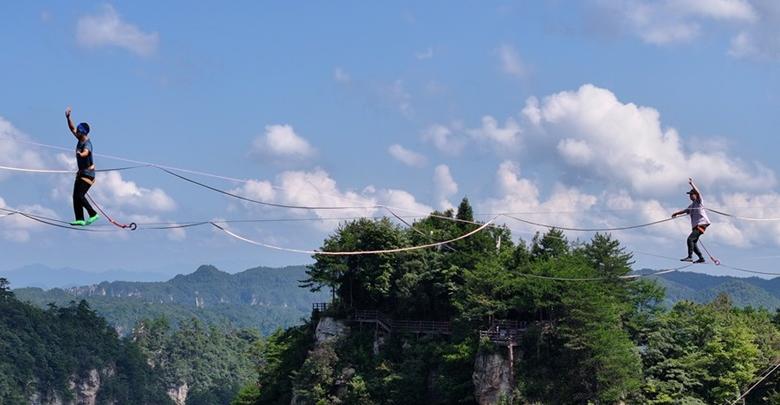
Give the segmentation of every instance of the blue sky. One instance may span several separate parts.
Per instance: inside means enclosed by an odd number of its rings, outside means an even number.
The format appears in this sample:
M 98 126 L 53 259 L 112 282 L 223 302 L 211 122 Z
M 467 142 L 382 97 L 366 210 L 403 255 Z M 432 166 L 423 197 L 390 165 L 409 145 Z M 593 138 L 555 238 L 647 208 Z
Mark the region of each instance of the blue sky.
M 567 226 L 618 226 L 655 221 L 686 205 L 687 177 L 697 179 L 709 206 L 750 217 L 780 217 L 776 128 L 780 106 L 780 6 L 769 0 L 591 1 L 577 2 L 329 2 L 294 6 L 283 2 L 231 2 L 228 6 L 185 2 L 90 2 L 10 3 L 0 5 L 0 13 L 10 17 L 0 28 L 0 86 L 0 166 L 66 169 L 73 164 L 72 154 L 18 142 L 23 140 L 70 148 L 74 146 L 62 112 L 73 105 L 75 120 L 90 122 L 96 152 L 252 180 L 248 184 L 198 177 L 208 183 L 252 198 L 297 205 L 393 205 L 411 215 L 456 204 L 467 195 L 478 213 L 523 212 L 524 218 Z M 141 231 L 92 235 L 40 226 L 17 216 L 0 219 L 0 244 L 6 270 L 34 263 L 96 271 L 120 268 L 142 271 L 187 272 L 206 262 L 234 272 L 253 266 L 307 263 L 309 256 L 275 252 L 236 241 L 210 228 L 195 228 L 182 232 Z M 100 176 L 92 194 L 121 221 L 176 222 L 206 219 L 279 218 L 378 215 L 382 212 L 361 210 L 312 213 L 247 205 L 184 183 L 151 168 Z M 774 265 L 780 244 L 780 222 L 747 222 L 710 215 L 714 223 L 703 239 L 713 253 L 731 266 L 780 272 Z M 71 176 L 0 172 L 0 206 L 71 220 Z M 335 228 L 335 220 L 233 226 L 242 235 L 286 247 L 313 249 Z M 677 257 L 684 255 L 685 219 L 654 228 L 615 235 L 632 249 Z M 637 266 L 666 267 L 676 263 L 637 253 Z M 502 219 L 525 240 L 538 229 Z M 737 274 L 721 267 L 701 266 L 696 269 L 713 274 Z M 100 168 L 122 166 L 122 162 L 98 158 Z

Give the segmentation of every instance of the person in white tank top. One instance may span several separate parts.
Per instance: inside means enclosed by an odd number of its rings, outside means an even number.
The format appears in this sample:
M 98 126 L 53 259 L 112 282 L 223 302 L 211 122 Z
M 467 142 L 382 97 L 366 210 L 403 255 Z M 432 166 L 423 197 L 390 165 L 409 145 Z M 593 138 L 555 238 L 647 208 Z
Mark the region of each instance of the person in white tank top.
M 703 200 L 700 192 L 693 182 L 689 177 L 689 183 L 691 190 L 687 192 L 692 203 L 685 209 L 676 212 L 671 215 L 674 219 L 676 216 L 688 214 L 691 219 L 692 231 L 687 240 L 688 255 L 680 261 L 684 261 L 698 263 L 704 263 L 705 259 L 698 247 L 698 241 L 700 237 L 711 223 L 707 215 L 706 210 L 703 205 Z M 693 261 L 692 256 L 693 252 L 698 256 L 698 260 Z

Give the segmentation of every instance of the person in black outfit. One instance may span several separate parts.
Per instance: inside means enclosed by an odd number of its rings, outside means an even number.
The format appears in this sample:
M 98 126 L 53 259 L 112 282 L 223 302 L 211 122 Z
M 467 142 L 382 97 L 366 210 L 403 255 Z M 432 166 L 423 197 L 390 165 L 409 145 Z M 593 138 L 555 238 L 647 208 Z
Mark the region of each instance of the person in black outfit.
M 75 218 L 70 224 L 74 226 L 83 226 L 92 224 L 100 218 L 97 213 L 89 203 L 86 197 L 86 193 L 94 183 L 95 179 L 95 165 L 93 159 L 93 147 L 88 135 L 90 130 L 89 126 L 85 121 L 75 126 L 71 118 L 71 113 L 72 109 L 68 107 L 65 112 L 69 128 L 72 133 L 78 140 L 76 148 L 76 157 L 78 169 L 74 185 L 73 196 L 73 203 Z M 83 210 L 87 210 L 89 216 L 85 221 Z

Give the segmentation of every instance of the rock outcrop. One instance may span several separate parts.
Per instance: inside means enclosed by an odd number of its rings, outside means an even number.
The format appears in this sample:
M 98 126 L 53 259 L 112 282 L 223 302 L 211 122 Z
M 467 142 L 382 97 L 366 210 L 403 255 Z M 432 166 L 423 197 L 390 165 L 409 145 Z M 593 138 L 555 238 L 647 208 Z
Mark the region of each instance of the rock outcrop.
M 476 357 L 474 370 L 472 377 L 475 389 L 475 396 L 479 405 L 491 405 L 500 403 L 502 400 L 511 402 L 513 392 L 512 371 L 512 365 L 507 357 L 499 353 L 494 353 L 480 352 Z
M 346 336 L 349 332 L 349 327 L 342 321 L 338 321 L 331 317 L 322 317 L 319 321 L 315 330 L 315 339 L 316 345 L 320 345 L 324 343 L 333 342 Z
M 185 382 L 179 385 L 174 387 L 170 387 L 167 392 L 172 401 L 177 405 L 185 405 L 187 399 L 189 388 L 188 384 Z

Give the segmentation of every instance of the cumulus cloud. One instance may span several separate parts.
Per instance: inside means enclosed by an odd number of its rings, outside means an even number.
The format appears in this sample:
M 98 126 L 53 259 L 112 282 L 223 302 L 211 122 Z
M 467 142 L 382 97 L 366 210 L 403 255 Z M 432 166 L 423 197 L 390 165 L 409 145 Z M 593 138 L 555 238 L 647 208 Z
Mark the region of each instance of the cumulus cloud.
M 292 126 L 288 125 L 270 125 L 265 127 L 265 134 L 257 137 L 253 142 L 252 149 L 254 153 L 279 158 L 288 158 L 301 159 L 313 156 L 316 152 L 306 139 L 296 134 Z
M 413 194 L 403 190 L 393 189 L 385 189 L 377 191 L 376 195 L 381 204 L 393 209 L 399 209 L 405 212 L 420 215 L 426 215 L 434 210 L 433 208 L 423 203 L 417 201 Z
M 5 216 L 9 212 L 0 211 L 0 236 L 9 241 L 18 242 L 28 242 L 31 238 L 31 234 L 46 229 L 46 225 L 17 214 Z M 50 218 L 57 218 L 56 213 L 50 209 L 38 204 L 28 205 L 24 205 L 13 207 L 8 205 L 2 197 L 0 197 L 0 208 L 12 210 L 43 216 Z
M 378 189 L 372 186 L 365 187 L 362 191 L 343 189 L 337 183 L 325 170 L 319 168 L 311 171 L 286 171 L 279 174 L 274 181 L 256 180 L 245 184 L 233 190 L 237 194 L 269 203 L 311 207 L 352 207 L 347 209 L 331 210 L 313 210 L 287 209 L 290 214 L 302 216 L 315 215 L 322 219 L 337 217 L 368 217 L 380 214 L 388 214 L 380 209 L 380 205 L 397 208 L 406 212 L 427 213 L 433 210 L 430 206 L 420 202 L 410 193 L 404 190 L 392 189 Z M 320 229 L 328 231 L 333 229 L 338 223 L 325 220 L 313 223 Z M 263 210 L 269 209 L 261 205 L 246 203 L 245 206 Z
M 421 137 L 424 141 L 432 144 L 442 153 L 453 156 L 459 155 L 465 146 L 465 140 L 461 137 L 456 135 L 453 130 L 446 126 L 438 124 L 435 124 L 422 131 Z
M 597 17 L 596 25 L 618 25 L 620 30 L 636 36 L 646 43 L 662 46 L 672 44 L 691 42 L 701 37 L 704 32 L 719 29 L 730 33 L 731 37 L 728 54 L 734 57 L 764 60 L 780 60 L 780 43 L 777 39 L 780 35 L 780 3 L 774 0 L 622 0 L 615 1 L 603 0 L 592 0 L 592 15 Z
M 123 48 L 142 56 L 148 56 L 154 53 L 158 46 L 159 38 L 157 32 L 149 33 L 144 32 L 136 26 L 123 21 L 115 9 L 110 5 L 104 5 L 100 13 L 79 18 L 77 25 L 76 36 L 77 42 L 82 46 L 88 48 L 94 48 L 108 46 L 114 46 Z
M 392 157 L 408 166 L 415 167 L 421 167 L 425 166 L 426 162 L 426 157 L 418 153 L 405 148 L 399 144 L 395 144 L 388 147 L 388 152 Z
M 780 59 L 780 15 L 780 2 L 773 0 L 753 0 L 753 5 L 758 17 L 754 23 L 745 25 L 741 29 L 732 39 L 729 54 L 738 58 L 750 58 L 762 60 L 776 60 Z
M 525 77 L 528 73 L 528 69 L 514 46 L 507 44 L 502 44 L 497 50 L 497 54 L 499 59 L 501 70 L 508 75 L 520 78 Z
M 95 198 L 98 203 L 117 213 L 116 215 L 123 215 L 129 217 L 133 215 L 150 215 L 154 213 L 170 212 L 175 210 L 177 206 L 173 198 L 160 188 L 149 188 L 141 186 L 133 181 L 125 180 L 120 172 L 103 172 L 98 175 L 95 184 L 90 189 L 89 194 Z M 58 186 L 52 190 L 52 197 L 61 201 L 71 201 L 73 178 L 69 177 L 64 177 L 59 180 Z M 75 159 L 62 154 L 57 154 L 57 162 L 75 171 L 76 167 Z M 145 222 L 140 218 L 138 222 Z M 156 218 L 154 222 L 160 219 Z
M 450 197 L 457 193 L 458 189 L 458 185 L 454 180 L 447 165 L 441 164 L 436 167 L 434 171 L 434 175 L 433 179 L 434 183 L 434 189 L 436 197 L 439 202 L 439 207 L 444 210 L 454 208 L 453 204 L 449 200 Z
M 515 119 L 511 117 L 507 119 L 503 127 L 501 127 L 496 119 L 491 116 L 484 116 L 482 119 L 482 125 L 480 128 L 472 129 L 468 131 L 471 135 L 475 139 L 493 144 L 499 151 L 510 151 L 518 146 L 520 141 L 521 129 Z
M 686 183 L 688 177 L 692 177 L 707 187 L 714 184 L 735 186 L 744 189 L 759 189 L 776 185 L 775 175 L 769 170 L 756 164 L 749 165 L 729 156 L 723 151 L 685 150 L 681 137 L 675 129 L 662 127 L 659 112 L 652 108 L 622 102 L 609 90 L 585 84 L 576 91 L 565 91 L 548 96 L 540 103 L 535 99 L 529 99 L 524 112 L 529 121 L 535 122 L 545 140 L 555 142 L 556 152 L 567 166 L 609 182 L 617 181 L 630 186 L 634 191 L 647 194 L 668 193 L 677 190 Z
M 90 190 L 90 194 L 94 194 L 96 198 L 103 202 L 107 205 L 121 209 L 125 208 L 145 212 L 166 212 L 173 211 L 176 207 L 175 201 L 163 190 L 159 188 L 148 188 L 142 187 L 133 181 L 124 180 L 119 172 L 105 172 L 100 175 L 95 184 Z
M 598 201 L 597 197 L 583 192 L 575 188 L 571 188 L 560 184 L 556 184 L 547 199 L 542 199 L 540 190 L 534 182 L 521 176 L 520 168 L 516 163 L 507 160 L 501 163 L 496 174 L 498 196 L 484 200 L 478 203 L 480 209 L 486 212 L 523 214 L 534 213 L 534 220 L 562 226 L 578 226 L 581 214 L 594 206 Z M 530 230 L 535 231 L 540 229 L 511 221 L 507 223 L 514 230 Z
M 602 0 L 595 2 L 597 10 L 602 12 L 606 16 L 618 19 L 626 29 L 641 38 L 645 42 L 658 45 L 693 41 L 702 33 L 702 25 L 707 22 L 751 23 L 757 20 L 757 13 L 747 0 L 637 0 L 608 1 Z
M 7 120 L 0 116 L 0 165 L 25 168 L 42 168 L 44 161 L 43 157 L 26 145 L 20 142 L 29 140 L 28 136 L 16 128 Z M 0 180 L 11 175 L 11 172 L 3 172 L 0 172 Z

